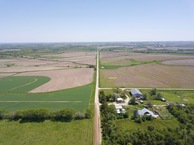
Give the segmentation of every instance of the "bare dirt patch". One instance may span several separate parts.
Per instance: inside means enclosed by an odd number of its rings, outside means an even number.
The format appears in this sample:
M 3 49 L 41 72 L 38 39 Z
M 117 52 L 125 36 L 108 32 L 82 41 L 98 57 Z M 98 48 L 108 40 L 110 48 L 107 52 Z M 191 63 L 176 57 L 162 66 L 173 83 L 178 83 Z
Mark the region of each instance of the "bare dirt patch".
M 194 86 L 194 67 L 186 66 L 169 66 L 153 64 L 145 64 L 147 65 L 142 65 L 125 68 L 122 68 L 114 70 L 109 70 L 103 69 L 101 70 L 102 76 L 101 84 L 104 88 L 104 86 L 109 87 L 122 87 L 120 86 L 129 87 L 170 87 L 174 88 L 178 87 L 183 88 L 193 88 Z M 116 80 L 108 78 L 111 77 L 114 76 L 118 78 Z
M 77 69 L 71 69 L 61 70 L 45 71 L 33 72 L 23 73 L 16 76 L 46 76 L 50 78 L 52 79 L 47 83 L 31 91 L 30 92 L 30 93 L 47 92 L 56 91 L 71 88 L 85 85 L 91 83 L 93 79 L 93 69 L 87 68 L 81 68 Z

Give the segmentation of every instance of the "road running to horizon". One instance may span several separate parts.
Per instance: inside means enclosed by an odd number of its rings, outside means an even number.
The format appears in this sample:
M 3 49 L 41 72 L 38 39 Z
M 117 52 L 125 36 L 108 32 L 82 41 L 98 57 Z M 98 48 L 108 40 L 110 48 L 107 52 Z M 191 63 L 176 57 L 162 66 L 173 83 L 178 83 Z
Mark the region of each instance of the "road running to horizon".
M 101 124 L 100 115 L 99 100 L 99 96 L 98 98 L 99 92 L 99 56 L 98 47 L 97 49 L 97 53 L 96 64 L 97 62 L 96 67 L 96 81 L 95 96 L 95 100 L 94 104 L 95 102 L 94 108 L 95 106 L 94 123 L 94 145 L 101 145 Z

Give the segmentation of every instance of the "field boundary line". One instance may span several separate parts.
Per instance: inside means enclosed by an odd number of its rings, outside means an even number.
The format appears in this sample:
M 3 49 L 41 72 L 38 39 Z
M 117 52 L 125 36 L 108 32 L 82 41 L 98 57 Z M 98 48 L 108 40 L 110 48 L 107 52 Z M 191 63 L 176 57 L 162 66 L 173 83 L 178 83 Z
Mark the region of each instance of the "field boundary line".
M 134 87 L 126 88 L 120 87 L 122 88 L 118 87 L 114 87 L 110 88 L 99 88 L 99 90 L 105 90 L 114 89 L 118 89 L 127 90 L 135 88 L 145 90 L 149 90 L 155 88 L 158 90 L 169 90 L 169 91 L 171 90 L 174 91 L 172 90 L 177 91 L 175 90 L 179 91 L 178 90 L 182 91 L 180 90 L 185 91 L 194 91 L 194 88 L 159 88 L 155 87 L 145 88 Z
M 6 102 L 10 103 L 8 102 L 12 103 L 17 102 L 22 102 L 20 103 L 24 102 L 29 103 L 34 103 L 32 102 L 37 103 L 75 103 L 73 102 L 78 103 L 84 102 L 82 101 L 0 101 L 1 102 Z
M 34 80 L 33 81 L 20 86 L 18 86 L 9 90 L 10 91 L 20 88 L 26 86 L 30 85 L 38 81 L 38 79 L 37 78 L 33 78 Z

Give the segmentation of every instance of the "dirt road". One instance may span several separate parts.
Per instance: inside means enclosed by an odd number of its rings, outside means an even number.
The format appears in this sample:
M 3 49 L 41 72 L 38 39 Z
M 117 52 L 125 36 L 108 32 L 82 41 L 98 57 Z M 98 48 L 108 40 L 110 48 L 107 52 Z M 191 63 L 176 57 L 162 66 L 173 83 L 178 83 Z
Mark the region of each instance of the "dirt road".
M 94 123 L 94 145 L 100 145 L 101 143 L 101 130 L 100 115 L 99 100 L 98 96 L 99 90 L 99 53 L 97 49 L 97 57 L 96 72 L 96 82 L 95 97 L 95 108 Z

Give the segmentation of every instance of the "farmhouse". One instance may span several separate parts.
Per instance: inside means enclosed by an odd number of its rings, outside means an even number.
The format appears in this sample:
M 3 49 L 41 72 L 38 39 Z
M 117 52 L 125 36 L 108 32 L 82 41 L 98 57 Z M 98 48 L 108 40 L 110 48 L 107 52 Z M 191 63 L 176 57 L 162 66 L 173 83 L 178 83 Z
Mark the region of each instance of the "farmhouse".
M 132 96 L 138 99 L 141 99 L 143 97 L 141 92 L 137 89 L 135 88 L 136 89 L 131 89 L 130 92 Z
M 141 116 L 146 115 L 150 115 L 154 118 L 157 118 L 159 116 L 157 115 L 156 115 L 151 111 L 145 108 L 141 109 L 143 110 L 138 110 L 134 112 L 134 116 L 138 116 L 137 115 Z
M 124 113 L 126 113 L 126 111 L 123 107 L 122 109 L 122 105 L 118 104 L 115 104 L 115 109 L 116 107 L 117 114 Z

